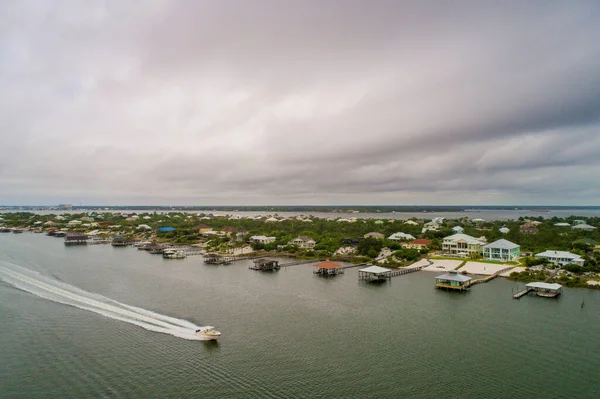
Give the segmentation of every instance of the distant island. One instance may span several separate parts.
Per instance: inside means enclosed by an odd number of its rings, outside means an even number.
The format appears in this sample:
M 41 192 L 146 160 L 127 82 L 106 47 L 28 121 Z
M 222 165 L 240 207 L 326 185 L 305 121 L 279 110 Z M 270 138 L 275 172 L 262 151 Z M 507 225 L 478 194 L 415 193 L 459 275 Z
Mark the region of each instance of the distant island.
M 210 212 L 214 211 L 223 212 L 310 212 L 333 213 L 372 213 L 415 212 L 471 212 L 501 210 L 528 210 L 540 212 L 555 210 L 600 210 L 600 206 L 559 206 L 537 205 L 488 205 L 484 206 L 462 205 L 353 205 L 285 205 L 271 206 L 267 205 L 255 206 L 216 205 L 200 206 L 196 205 L 184 206 L 156 205 L 80 205 L 64 204 L 59 206 L 39 205 L 0 205 L 0 210 L 21 210 L 25 211 L 38 210 L 62 210 L 87 211 L 118 211 L 123 210 L 146 211 L 201 211 Z

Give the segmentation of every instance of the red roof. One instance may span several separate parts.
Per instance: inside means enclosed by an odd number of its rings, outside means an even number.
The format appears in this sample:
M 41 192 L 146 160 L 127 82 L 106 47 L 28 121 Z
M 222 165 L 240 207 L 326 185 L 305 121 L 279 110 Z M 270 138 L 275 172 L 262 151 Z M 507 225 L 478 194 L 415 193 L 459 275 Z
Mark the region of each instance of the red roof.
M 431 245 L 432 243 L 432 241 L 425 239 L 418 239 L 411 241 L 410 244 L 419 245 Z
M 331 269 L 337 268 L 341 267 L 341 265 L 328 260 L 323 262 L 313 265 L 318 268 Z

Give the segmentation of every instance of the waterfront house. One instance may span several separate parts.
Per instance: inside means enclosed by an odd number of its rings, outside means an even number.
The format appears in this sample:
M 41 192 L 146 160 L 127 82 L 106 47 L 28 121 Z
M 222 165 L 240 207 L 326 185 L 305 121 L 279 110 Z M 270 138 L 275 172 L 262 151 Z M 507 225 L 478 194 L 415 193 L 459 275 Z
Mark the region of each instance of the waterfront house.
M 410 234 L 405 233 L 401 232 L 397 232 L 389 236 L 388 239 L 394 241 L 406 241 L 413 240 L 416 238 Z
M 442 246 L 442 252 L 448 254 L 460 256 L 469 256 L 473 254 L 481 254 L 483 245 L 487 245 L 484 238 L 477 238 L 464 234 L 454 234 L 443 239 Z
M 535 258 L 545 258 L 547 261 L 556 265 L 575 264 L 580 266 L 584 266 L 584 259 L 579 255 L 575 254 L 565 251 L 560 251 L 548 250 L 541 253 L 535 254 Z
M 295 246 L 302 249 L 311 249 L 315 247 L 316 243 L 312 238 L 305 236 L 300 236 L 288 242 L 288 245 Z
M 276 237 L 269 236 L 265 236 L 259 235 L 261 236 L 252 236 L 249 238 L 249 242 L 252 243 L 256 243 L 267 244 L 275 242 L 276 238 Z
M 452 228 L 452 229 L 455 233 L 460 234 L 464 232 L 464 228 L 460 226 L 456 226 Z
M 572 229 L 580 230 L 585 231 L 592 231 L 596 229 L 597 228 L 588 224 L 583 223 L 581 224 L 577 224 L 572 226 Z
M 520 256 L 520 246 L 505 239 L 501 239 L 491 243 L 483 246 L 483 258 L 489 260 L 503 261 L 504 262 L 509 261 L 513 261 Z
M 463 291 L 468 290 L 469 283 L 471 279 L 471 277 L 459 274 L 456 270 L 452 270 L 447 273 L 436 277 L 436 281 L 435 288 Z
M 404 244 L 404 247 L 407 248 L 417 249 L 420 250 L 424 248 L 428 248 L 432 245 L 432 241 L 425 239 L 417 239 L 415 240 L 414 240 Z
M 364 238 L 373 238 L 383 240 L 385 237 L 385 235 L 381 233 L 377 232 L 371 232 L 364 235 Z

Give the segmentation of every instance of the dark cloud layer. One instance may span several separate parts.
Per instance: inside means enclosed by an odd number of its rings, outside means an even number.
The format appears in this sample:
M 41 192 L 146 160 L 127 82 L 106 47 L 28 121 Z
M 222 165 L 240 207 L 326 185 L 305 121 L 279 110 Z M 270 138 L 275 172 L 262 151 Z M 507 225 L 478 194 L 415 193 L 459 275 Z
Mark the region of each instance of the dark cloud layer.
M 227 0 L 219 1 L 149 0 L 137 5 L 119 1 L 87 1 L 31 2 L 14 0 L 0 3 L 0 133 L 3 151 L 0 157 L 0 203 L 72 202 L 77 203 L 270 204 L 311 203 L 368 204 L 597 204 L 600 190 L 596 177 L 600 175 L 600 50 L 595 39 L 600 36 L 600 6 L 592 2 L 506 1 L 325 1 Z

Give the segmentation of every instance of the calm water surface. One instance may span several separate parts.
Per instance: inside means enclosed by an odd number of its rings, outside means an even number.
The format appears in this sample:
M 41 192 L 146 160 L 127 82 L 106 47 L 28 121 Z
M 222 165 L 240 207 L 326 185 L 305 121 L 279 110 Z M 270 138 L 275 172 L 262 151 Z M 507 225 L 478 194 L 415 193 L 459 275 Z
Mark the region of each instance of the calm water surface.
M 44 277 L 125 303 L 200 325 L 216 325 L 224 334 L 219 342 L 193 341 L 147 330 L 136 325 L 39 297 L 0 281 L 0 398 L 172 398 L 195 397 L 238 398 L 518 398 L 522 397 L 571 398 L 600 398 L 600 291 L 568 289 L 558 301 L 528 296 L 516 302 L 511 295 L 517 284 L 500 279 L 476 287 L 464 295 L 433 290 L 435 273 L 420 272 L 393 278 L 391 283 L 377 286 L 358 283 L 356 269 L 346 270 L 346 274 L 329 279 L 314 276 L 309 265 L 291 267 L 272 274 L 252 271 L 242 262 L 227 266 L 205 266 L 199 257 L 171 261 L 131 248 L 114 248 L 110 246 L 65 247 L 60 239 L 32 234 L 1 234 L 0 239 L 0 261 L 40 272 Z

